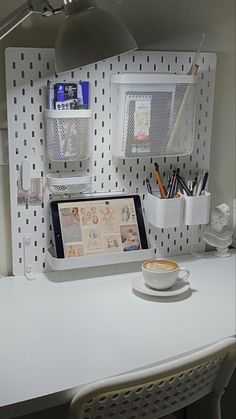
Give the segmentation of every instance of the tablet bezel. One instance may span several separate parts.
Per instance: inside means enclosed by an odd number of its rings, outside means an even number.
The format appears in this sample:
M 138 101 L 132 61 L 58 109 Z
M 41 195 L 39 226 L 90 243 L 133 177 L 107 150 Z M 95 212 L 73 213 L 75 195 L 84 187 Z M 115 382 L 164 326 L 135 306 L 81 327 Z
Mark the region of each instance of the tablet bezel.
M 149 249 L 148 244 L 146 232 L 141 204 L 140 196 L 136 194 L 137 195 L 131 195 L 105 196 L 93 197 L 95 196 L 87 197 L 70 199 L 66 199 L 54 200 L 50 202 L 51 214 L 53 227 L 55 250 L 56 248 L 56 258 L 65 258 L 61 227 L 58 204 L 62 203 L 66 203 L 83 202 L 83 201 L 90 202 L 101 200 L 112 200 L 132 198 L 134 203 L 135 210 L 137 221 L 137 227 L 138 227 L 141 246 L 141 250 L 144 249 Z M 101 254 L 105 254 L 107 252 L 101 252 Z M 130 251 L 136 251 L 135 249 Z

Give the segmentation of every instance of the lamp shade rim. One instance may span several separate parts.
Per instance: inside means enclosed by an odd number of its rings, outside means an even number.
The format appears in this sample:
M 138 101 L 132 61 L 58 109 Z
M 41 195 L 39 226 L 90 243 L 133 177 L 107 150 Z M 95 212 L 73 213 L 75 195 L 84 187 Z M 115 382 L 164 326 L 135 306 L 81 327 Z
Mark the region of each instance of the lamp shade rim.
M 90 8 L 83 11 L 66 17 L 58 33 L 55 48 L 55 64 L 57 73 L 61 73 L 98 62 L 129 52 L 136 50 L 138 46 L 133 36 L 126 26 L 115 17 L 109 13 L 102 9 L 96 8 Z
M 67 68 L 63 69 L 63 67 L 58 68 L 60 67 L 57 65 L 57 61 L 55 59 L 55 70 L 56 74 L 60 74 L 65 73 L 69 71 L 73 71 L 77 69 L 78 68 L 89 66 L 89 65 L 102 62 L 115 57 L 122 56 L 136 50 L 138 50 L 139 47 L 138 46 L 136 47 L 131 49 L 127 51 L 121 52 L 112 56 L 102 58 L 95 61 L 87 62 L 89 63 L 79 65 L 71 66 L 71 68 L 69 69 Z

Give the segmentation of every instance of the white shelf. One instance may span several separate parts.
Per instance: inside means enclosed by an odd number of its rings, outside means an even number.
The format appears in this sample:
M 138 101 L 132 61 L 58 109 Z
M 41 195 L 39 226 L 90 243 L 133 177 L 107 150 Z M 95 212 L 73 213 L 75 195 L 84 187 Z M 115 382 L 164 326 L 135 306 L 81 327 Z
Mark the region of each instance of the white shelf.
M 51 193 L 56 194 L 69 194 L 84 193 L 89 191 L 91 186 L 91 175 L 86 173 L 76 172 L 62 172 L 60 173 L 51 173 L 47 174 L 47 186 Z
M 182 83 L 187 84 L 196 84 L 196 76 L 188 75 L 184 75 L 171 74 L 167 73 L 165 74 L 141 73 L 124 73 L 122 74 L 115 74 L 111 76 L 111 82 L 119 84 L 163 84 L 167 83 L 167 84 L 171 83 L 176 84 Z
M 73 110 L 60 110 L 46 109 L 45 112 L 45 117 L 48 118 L 57 118 L 55 119 L 61 118 L 65 119 L 72 118 L 91 118 L 92 114 L 92 111 L 90 110 L 85 109 Z
M 46 256 L 46 260 L 51 268 L 57 271 L 84 268 L 95 266 L 101 266 L 115 264 L 133 262 L 154 258 L 154 248 L 149 249 L 137 250 L 126 252 L 119 252 L 99 254 L 68 258 L 56 258 L 53 254 L 53 247 L 47 250 Z

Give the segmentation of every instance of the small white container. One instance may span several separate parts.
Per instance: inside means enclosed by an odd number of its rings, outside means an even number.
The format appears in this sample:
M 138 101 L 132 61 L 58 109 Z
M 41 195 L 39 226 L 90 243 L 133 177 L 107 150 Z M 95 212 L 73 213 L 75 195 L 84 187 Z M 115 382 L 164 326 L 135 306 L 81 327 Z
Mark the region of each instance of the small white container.
M 50 161 L 71 161 L 84 160 L 89 158 L 91 153 L 91 118 L 92 114 L 91 110 L 54 110 L 47 109 L 45 112 L 45 121 L 47 145 L 47 155 Z
M 138 250 L 127 252 L 117 252 L 106 254 L 107 253 L 102 254 L 88 255 L 79 257 L 63 258 L 56 258 L 53 253 L 53 248 L 47 250 L 46 255 L 46 260 L 51 268 L 54 270 L 67 270 L 72 269 L 85 268 L 95 266 L 101 266 L 115 264 L 133 262 L 151 259 L 154 257 L 154 248 L 148 249 Z
M 148 222 L 154 226 L 158 228 L 164 228 L 177 227 L 183 224 L 183 198 L 181 195 L 179 198 L 161 199 L 160 197 L 147 193 L 145 199 L 144 204 L 145 212 Z
M 210 205 L 211 194 L 207 192 L 206 191 L 204 195 L 196 196 L 183 196 L 184 206 L 184 224 L 189 225 L 201 225 L 209 223 Z
M 70 195 L 72 194 L 85 193 L 89 191 L 91 186 L 91 175 L 86 173 L 76 172 L 63 172 L 59 173 L 51 173 L 47 174 L 47 186 L 49 190 L 50 190 L 52 194 L 58 194 L 62 195 L 66 194 Z
M 193 151 L 195 116 L 195 102 L 197 77 L 190 75 L 162 74 L 152 73 L 120 73 L 111 76 L 112 98 L 112 138 L 111 151 L 114 156 L 118 158 L 129 158 L 163 156 L 176 156 L 189 154 Z

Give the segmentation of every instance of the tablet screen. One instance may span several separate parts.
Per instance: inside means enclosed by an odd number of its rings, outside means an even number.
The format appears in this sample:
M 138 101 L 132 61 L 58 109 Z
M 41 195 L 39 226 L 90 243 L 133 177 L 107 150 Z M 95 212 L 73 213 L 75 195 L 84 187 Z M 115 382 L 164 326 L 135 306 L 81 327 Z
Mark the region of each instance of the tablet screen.
M 62 246 L 64 255 L 60 254 L 57 257 L 76 257 L 94 254 L 139 250 L 146 247 L 146 234 L 143 238 L 143 232 L 144 226 L 140 220 L 140 213 L 137 209 L 137 200 L 138 196 L 135 196 L 136 200 L 132 197 L 119 197 L 107 199 L 97 199 L 77 201 L 61 201 L 57 202 L 57 214 L 60 225 L 60 229 L 59 233 L 61 241 L 61 245 L 57 246 L 57 255 Z M 55 221 L 54 223 L 54 231 L 55 229 Z M 57 234 L 58 229 L 56 225 Z

